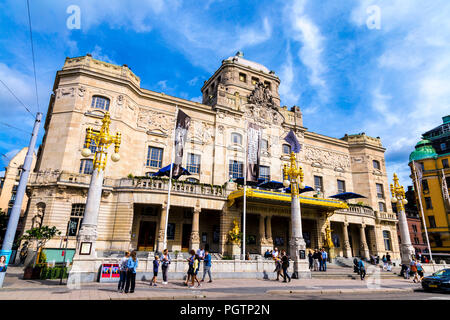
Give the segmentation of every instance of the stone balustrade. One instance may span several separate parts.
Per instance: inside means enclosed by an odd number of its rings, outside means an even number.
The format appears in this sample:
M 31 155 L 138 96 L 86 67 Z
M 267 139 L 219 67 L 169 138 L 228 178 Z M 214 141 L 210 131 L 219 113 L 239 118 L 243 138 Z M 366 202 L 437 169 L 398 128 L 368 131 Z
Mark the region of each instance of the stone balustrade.
M 380 212 L 376 211 L 376 216 L 378 220 L 396 221 L 397 221 L 397 217 L 395 213 L 389 212 Z
M 346 209 L 342 209 L 336 210 L 336 213 L 347 214 L 363 215 L 366 216 L 375 217 L 375 212 L 370 208 L 357 205 L 348 204 L 348 208 Z

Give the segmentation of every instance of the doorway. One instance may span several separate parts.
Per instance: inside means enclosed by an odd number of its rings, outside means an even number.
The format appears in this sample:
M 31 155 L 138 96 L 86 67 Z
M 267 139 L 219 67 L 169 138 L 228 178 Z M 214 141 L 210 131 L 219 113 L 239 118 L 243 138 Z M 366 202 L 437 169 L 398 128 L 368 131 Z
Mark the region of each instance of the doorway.
M 155 238 L 156 228 L 156 222 L 150 221 L 141 221 L 140 224 L 137 250 L 140 251 L 153 251 L 154 249 Z
M 192 225 L 190 224 L 183 224 L 182 231 L 182 252 L 187 252 L 189 251 L 189 247 L 190 237 L 192 230 Z

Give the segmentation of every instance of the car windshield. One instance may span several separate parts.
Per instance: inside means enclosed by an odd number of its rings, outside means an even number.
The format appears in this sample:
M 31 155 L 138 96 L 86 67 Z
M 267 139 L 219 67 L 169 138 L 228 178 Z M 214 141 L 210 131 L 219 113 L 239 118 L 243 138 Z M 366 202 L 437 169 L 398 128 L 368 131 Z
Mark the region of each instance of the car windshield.
M 450 276 L 450 269 L 445 269 L 441 270 L 435 273 L 434 276 L 439 276 L 441 277 Z

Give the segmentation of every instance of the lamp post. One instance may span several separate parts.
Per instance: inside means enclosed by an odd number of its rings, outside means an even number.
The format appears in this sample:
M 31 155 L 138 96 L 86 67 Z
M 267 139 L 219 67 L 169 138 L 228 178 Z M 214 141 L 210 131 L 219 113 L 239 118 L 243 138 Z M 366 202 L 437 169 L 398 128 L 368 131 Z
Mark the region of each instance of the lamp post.
M 301 214 L 299 196 L 299 188 L 304 189 L 303 178 L 303 171 L 301 167 L 297 167 L 295 153 L 291 151 L 290 160 L 290 166 L 287 164 L 284 165 L 283 172 L 284 179 L 282 184 L 287 188 L 290 184 L 291 190 L 291 237 L 289 242 L 290 248 L 290 256 L 294 263 L 294 270 L 292 278 L 297 279 L 301 276 L 299 272 L 308 274 L 307 277 L 310 277 L 310 272 L 306 258 L 306 244 L 302 233 Z
M 94 281 L 97 272 L 96 259 L 96 247 L 98 215 L 100 206 L 102 191 L 104 171 L 106 166 L 107 158 L 107 149 L 114 142 L 114 152 L 111 157 L 112 162 L 120 161 L 120 157 L 118 153 L 121 140 L 121 135 L 118 131 L 115 135 L 110 135 L 109 127 L 111 122 L 109 112 L 106 112 L 102 120 L 102 124 L 100 132 L 94 132 L 89 126 L 87 129 L 85 148 L 81 152 L 82 156 L 87 157 L 91 155 L 91 151 L 89 148 L 93 143 L 96 147 L 93 165 L 93 171 L 87 197 L 85 210 L 83 220 L 77 238 L 77 245 L 72 267 L 69 277 L 78 275 L 81 282 L 89 282 Z
M 397 208 L 401 241 L 400 249 L 401 257 L 402 264 L 407 264 L 408 266 L 411 261 L 412 257 L 415 253 L 415 250 L 411 243 L 411 241 L 407 223 L 404 205 L 408 203 L 407 199 L 405 197 L 405 192 L 403 187 L 399 184 L 397 175 L 394 172 L 394 179 L 393 177 L 394 184 L 391 184 L 390 186 L 392 197 L 392 203 L 396 204 Z

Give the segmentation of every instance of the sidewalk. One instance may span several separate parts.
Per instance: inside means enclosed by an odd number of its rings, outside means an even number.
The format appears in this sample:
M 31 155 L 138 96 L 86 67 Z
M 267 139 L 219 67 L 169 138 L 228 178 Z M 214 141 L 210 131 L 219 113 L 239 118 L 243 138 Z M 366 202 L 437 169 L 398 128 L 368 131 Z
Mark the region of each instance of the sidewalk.
M 411 281 L 400 278 L 396 279 L 381 279 L 379 288 L 368 287 L 366 281 L 347 279 L 309 279 L 293 280 L 289 283 L 278 282 L 273 280 L 253 279 L 243 279 L 216 280 L 211 283 L 203 282 L 201 287 L 192 289 L 187 288 L 181 280 L 170 281 L 168 285 L 163 285 L 159 282 L 157 287 L 150 287 L 148 281 L 137 281 L 135 293 L 127 294 L 117 292 L 117 284 L 111 283 L 82 283 L 79 289 L 71 289 L 65 285 L 66 279 L 63 285 L 59 285 L 59 280 L 21 280 L 22 271 L 11 268 L 4 283 L 4 288 L 0 290 L 0 300 L 111 300 L 134 299 L 162 299 L 166 300 L 175 299 L 224 299 L 239 296 L 265 295 L 269 298 L 274 295 L 297 294 L 345 294 L 391 292 L 411 292 L 415 289 L 420 288 L 420 284 L 415 284 Z

